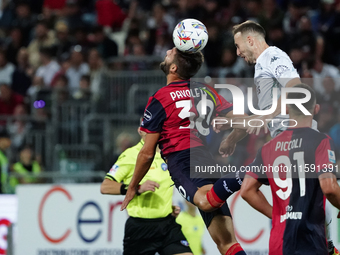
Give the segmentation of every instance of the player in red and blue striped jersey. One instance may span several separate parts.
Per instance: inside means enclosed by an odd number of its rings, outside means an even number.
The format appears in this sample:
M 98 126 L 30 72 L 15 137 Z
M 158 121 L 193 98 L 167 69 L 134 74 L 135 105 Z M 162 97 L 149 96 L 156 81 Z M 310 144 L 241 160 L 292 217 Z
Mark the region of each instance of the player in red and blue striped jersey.
M 139 182 L 147 172 L 154 156 L 156 146 L 159 144 L 163 158 L 167 161 L 169 172 L 176 187 L 183 197 L 198 207 L 212 238 L 215 242 L 222 255 L 244 255 L 245 253 L 236 240 L 234 233 L 230 212 L 226 203 L 218 209 L 211 207 L 206 198 L 206 193 L 210 190 L 216 179 L 190 175 L 195 173 L 191 171 L 194 166 L 212 166 L 217 165 L 205 144 L 205 138 L 210 132 L 209 126 L 212 119 L 216 116 L 232 116 L 232 105 L 215 93 L 211 87 L 197 83 L 190 83 L 189 79 L 194 76 L 201 66 L 203 61 L 203 56 L 201 52 L 186 54 L 174 48 L 168 51 L 165 60 L 161 64 L 161 68 L 167 76 L 167 85 L 151 96 L 145 110 L 141 130 L 147 133 L 144 145 L 137 158 L 136 168 L 124 201 L 122 205 L 123 210 L 133 198 Z M 247 133 L 242 130 L 233 130 L 228 137 L 229 141 L 227 150 L 232 153 L 238 140 L 242 139 Z M 233 182 L 240 188 L 240 184 L 237 178 L 233 178 Z M 200 106 L 206 104 L 205 115 L 200 111 L 204 110 Z
M 305 115 L 294 105 L 288 105 L 289 118 L 297 121 L 297 126 L 286 130 L 266 144 L 259 150 L 253 163 L 248 167 L 248 171 L 241 188 L 241 196 L 254 208 L 272 219 L 272 228 L 269 246 L 269 255 L 306 255 L 313 254 L 324 255 L 328 254 L 325 230 L 325 197 L 335 206 L 340 209 L 340 188 L 337 182 L 335 173 L 337 168 L 333 165 L 336 161 L 333 144 L 328 136 L 311 129 L 313 115 L 317 113 L 320 105 L 316 105 L 315 93 L 308 85 L 303 84 L 293 86 L 308 89 L 311 93 L 311 99 L 303 105 L 312 115 Z M 273 198 L 273 208 L 267 203 L 259 202 L 263 198 L 257 194 L 262 184 L 270 185 Z M 294 99 L 302 97 L 302 93 L 289 93 L 288 98 Z

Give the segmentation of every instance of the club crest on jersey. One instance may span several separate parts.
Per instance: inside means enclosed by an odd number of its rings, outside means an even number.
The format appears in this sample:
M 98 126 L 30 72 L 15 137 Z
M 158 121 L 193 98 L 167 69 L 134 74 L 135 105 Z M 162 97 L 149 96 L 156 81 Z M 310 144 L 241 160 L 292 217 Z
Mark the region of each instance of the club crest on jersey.
M 152 118 L 152 114 L 149 112 L 151 111 L 145 110 L 144 114 L 144 118 L 146 121 L 150 121 Z
M 287 66 L 283 65 L 278 65 L 275 70 L 275 74 L 279 77 L 285 72 L 289 70 L 289 68 Z
M 180 241 L 182 245 L 187 246 L 189 246 L 189 244 L 187 240 L 182 240 Z
M 119 166 L 115 164 L 111 167 L 111 168 L 109 172 L 111 174 L 117 173 L 115 172 L 118 170 Z
M 168 168 L 166 163 L 162 163 L 161 166 L 162 170 L 165 171 L 168 169 Z
M 336 163 L 335 154 L 333 150 L 328 150 L 328 154 L 329 162 L 334 163 Z

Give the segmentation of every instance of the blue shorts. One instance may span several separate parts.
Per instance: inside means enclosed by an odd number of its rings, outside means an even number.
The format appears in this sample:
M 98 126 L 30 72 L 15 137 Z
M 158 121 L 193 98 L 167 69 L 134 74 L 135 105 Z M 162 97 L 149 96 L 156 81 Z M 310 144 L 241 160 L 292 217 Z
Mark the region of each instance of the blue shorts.
M 172 153 L 167 157 L 167 161 L 168 167 L 171 177 L 174 182 L 177 189 L 182 196 L 188 201 L 194 204 L 193 200 L 194 196 L 200 186 L 201 187 L 209 184 L 213 184 L 219 179 L 213 178 L 199 178 L 193 173 L 195 172 L 193 168 L 196 166 L 207 166 L 216 165 L 215 161 L 210 153 L 206 148 L 202 146 L 184 150 Z M 207 213 L 200 210 L 203 219 L 207 227 L 209 226 L 212 219 L 217 214 L 221 215 L 231 216 L 227 203 L 225 203 L 222 207 L 213 212 Z M 192 176 L 190 176 L 190 171 L 191 169 Z

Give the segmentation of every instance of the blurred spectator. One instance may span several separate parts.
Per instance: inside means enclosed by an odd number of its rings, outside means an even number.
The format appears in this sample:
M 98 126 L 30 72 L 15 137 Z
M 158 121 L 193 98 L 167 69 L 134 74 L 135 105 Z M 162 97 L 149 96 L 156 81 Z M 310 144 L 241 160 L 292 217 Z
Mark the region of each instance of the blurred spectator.
M 36 74 L 36 76 L 42 78 L 45 87 L 51 87 L 51 83 L 53 78 L 60 68 L 59 64 L 54 60 L 52 58 L 52 52 L 51 48 L 41 48 L 39 52 L 40 52 L 40 62 L 43 64 L 37 69 Z
M 69 99 L 68 79 L 65 75 L 61 74 L 56 77 L 54 88 L 53 91 L 54 99 L 56 100 L 57 104 L 57 105 L 61 105 L 61 104 Z
M 7 183 L 8 181 L 9 166 L 9 162 L 6 151 L 11 146 L 11 142 L 10 137 L 6 130 L 1 128 L 0 133 L 0 194 L 8 193 L 9 191 L 9 187 Z
M 48 115 L 46 109 L 47 108 L 38 108 L 33 111 L 34 116 L 33 114 L 34 119 L 32 122 L 32 129 L 35 130 L 44 130 L 46 129 L 46 125 L 48 120 Z
M 53 87 L 55 86 L 56 82 L 59 77 L 59 76 L 64 75 L 66 75 L 66 71 L 68 70 L 70 66 L 70 62 L 69 58 L 64 57 L 67 55 L 65 55 L 61 58 L 60 63 L 60 65 L 61 67 L 57 73 L 55 75 L 52 80 L 51 85 Z
M 339 45 L 340 43 L 340 2 L 333 0 L 321 0 L 320 7 L 318 14 L 316 18 L 317 26 L 317 31 L 321 33 L 324 38 L 325 42 L 324 53 L 324 58 L 325 62 L 335 65 L 340 65 L 340 59 L 339 61 L 340 53 Z
M 165 8 L 162 4 L 158 3 L 155 3 L 152 10 L 152 16 L 150 16 L 147 20 L 147 25 L 148 29 L 154 30 L 159 34 L 172 34 L 174 26 L 176 25 L 175 22 L 174 18 L 166 12 Z
M 336 155 L 337 156 L 339 157 L 340 155 L 340 111 L 338 111 L 337 118 L 337 123 L 331 127 L 330 131 L 329 132 L 330 137 L 332 138 L 334 143 Z
M 115 29 L 120 29 L 126 17 L 126 15 L 122 10 L 119 5 L 117 5 L 115 1 L 111 0 L 97 0 L 95 6 L 97 14 L 97 21 L 98 25 L 111 27 Z
M 15 107 L 13 114 L 14 118 L 13 122 L 6 124 L 8 125 L 8 129 L 11 136 L 12 143 L 12 147 L 15 152 L 24 144 L 26 136 L 31 129 L 31 123 L 24 118 L 28 118 L 28 114 L 26 106 L 24 104 L 20 104 Z
M 12 2 L 8 0 L 2 0 L 0 3 L 1 16 L 0 17 L 0 28 L 5 29 L 9 29 L 7 28 L 11 27 L 11 22 L 12 22 L 14 17 L 13 8 L 13 2 Z
M 244 62 L 242 58 L 237 57 L 236 52 L 236 48 L 232 47 L 234 48 L 225 48 L 222 53 L 221 66 L 219 70 L 219 75 L 218 73 L 219 78 L 224 78 L 229 74 L 233 74 L 234 76 L 239 78 L 246 77 L 246 72 L 247 66 L 245 60 Z
M 141 70 L 148 70 L 150 66 L 146 61 L 140 60 L 136 60 L 138 61 L 131 61 L 129 67 L 129 69 L 134 71 Z M 132 55 L 138 57 L 142 57 L 146 55 L 145 52 L 145 50 L 142 44 L 134 44 L 133 47 Z
M 109 59 L 107 58 L 113 57 L 118 55 L 118 47 L 116 43 L 114 41 L 107 37 L 103 30 L 103 27 L 96 27 L 94 31 L 94 43 L 100 55 L 103 56 L 104 59 Z
M 335 83 L 335 90 L 338 91 L 340 90 L 340 73 L 338 69 L 334 66 L 329 64 L 323 63 L 321 59 L 313 59 L 309 61 L 309 68 L 313 77 L 314 87 L 315 91 L 319 93 L 320 94 L 324 94 L 325 92 L 322 82 L 326 77 L 330 77 L 334 79 Z
M 286 36 L 282 27 L 282 24 L 268 24 L 267 29 L 267 35 L 268 39 L 267 41 L 268 45 L 273 46 L 275 46 L 287 53 L 288 53 L 290 45 L 288 40 L 287 35 Z
M 23 103 L 23 97 L 20 95 L 12 91 L 10 87 L 6 84 L 2 83 L 4 84 L 0 84 L 0 115 L 12 115 L 16 106 Z
M 299 24 L 298 31 L 294 33 L 293 34 L 292 32 L 290 45 L 298 45 L 298 47 L 301 47 L 303 54 L 303 59 L 307 59 L 313 56 L 316 52 L 317 42 L 318 42 L 317 37 L 312 29 L 311 23 L 309 18 L 306 16 L 302 16 L 300 20 L 299 19 Z
M 15 69 L 15 66 L 11 63 L 7 61 L 6 53 L 5 52 L 0 50 L 0 83 L 5 83 L 9 85 L 13 84 L 12 83 L 12 76 Z
M 53 46 L 56 42 L 56 39 L 54 34 L 53 31 L 49 31 L 46 22 L 39 21 L 35 27 L 35 33 L 34 38 L 31 42 L 28 47 L 29 59 L 30 64 L 35 68 L 37 68 L 40 66 L 41 62 L 40 63 L 39 49 L 43 47 L 49 47 Z
M 67 24 L 68 28 L 72 31 L 77 28 L 84 27 L 85 25 L 83 21 L 82 20 L 82 16 L 80 10 L 79 1 L 77 0 L 66 0 L 66 4 L 63 12 L 64 18 Z
M 138 31 L 133 31 L 127 35 L 127 37 L 125 41 L 125 46 L 124 55 L 133 55 L 133 49 L 134 45 L 138 44 L 142 44 L 142 42 L 140 38 L 138 33 L 135 33 Z
M 71 40 L 69 38 L 69 30 L 67 24 L 63 21 L 58 21 L 55 26 L 56 35 L 56 39 L 57 39 L 56 43 L 54 46 L 54 50 L 58 59 L 59 59 L 64 56 L 68 56 L 69 52 L 70 47 L 71 49 L 72 44 Z
M 12 172 L 17 174 L 20 176 L 12 176 L 10 179 L 10 185 L 12 190 L 15 191 L 16 186 L 19 184 L 38 183 L 40 178 L 32 176 L 27 176 L 27 174 L 32 174 L 37 175 L 41 173 L 42 169 L 39 163 L 35 160 L 34 155 L 33 149 L 29 146 L 25 146 L 20 150 L 19 157 L 19 161 L 12 165 Z
M 210 72 L 208 75 L 213 76 L 213 77 L 217 75 L 216 73 L 211 73 L 214 69 L 218 69 L 220 63 L 222 52 L 223 44 L 222 40 L 221 35 L 219 32 L 219 29 L 217 24 L 211 23 L 213 24 L 207 24 L 207 28 L 209 36 L 209 40 L 204 50 L 205 61 L 208 67 Z
M 122 132 L 117 136 L 115 144 L 115 150 L 113 155 L 110 155 L 109 159 L 111 163 L 110 164 L 111 167 L 117 160 L 120 154 L 128 148 L 132 147 L 135 143 L 135 137 L 129 133 L 127 132 Z
M 331 106 L 335 109 L 340 109 L 340 93 L 339 89 L 338 92 L 335 87 L 335 82 L 333 78 L 331 77 L 325 77 L 322 82 L 323 88 L 324 93 L 320 94 L 317 94 L 317 102 L 320 104 L 327 104 Z
M 28 55 L 27 49 L 23 48 L 21 48 L 18 53 L 17 56 L 17 66 L 13 74 L 12 82 L 12 86 L 11 87 L 14 92 L 19 94 L 23 96 L 25 96 L 28 89 L 31 85 L 31 77 L 33 72 L 33 68 L 30 67 L 28 60 L 29 56 Z
M 56 18 L 55 14 L 52 9 L 47 8 L 43 8 L 42 11 L 42 12 L 39 16 L 39 20 L 43 20 L 47 25 L 48 29 L 53 30 L 54 28 L 57 17 Z M 58 13 L 61 14 L 62 16 L 62 13 Z
M 171 48 L 172 46 L 171 41 L 171 37 L 167 34 L 156 34 L 156 40 L 154 48 L 153 53 L 152 55 L 162 57 L 162 58 L 167 55 L 166 54 L 167 50 Z
M 256 22 L 259 22 L 258 17 L 260 16 L 261 10 L 261 0 L 246 0 L 245 3 L 246 3 L 244 6 L 246 12 L 247 18 L 247 19 L 252 20 Z
M 320 104 L 320 110 L 317 116 L 318 128 L 319 131 L 323 133 L 327 133 L 330 129 L 336 122 L 337 121 L 334 117 L 336 113 L 335 114 L 335 110 L 331 105 L 327 104 Z
M 69 84 L 69 88 L 72 90 L 79 88 L 79 86 L 80 80 L 83 75 L 85 75 L 89 74 L 90 70 L 88 65 L 85 61 L 84 63 L 84 58 L 82 50 L 82 47 L 79 45 L 75 45 L 77 46 L 74 46 L 71 53 L 70 62 L 70 67 L 67 69 L 66 74 L 67 79 L 68 77 Z
M 24 1 L 22 1 L 17 4 L 15 9 L 16 17 L 12 22 L 12 27 L 16 27 L 21 29 L 20 30 L 22 34 L 22 41 L 23 45 L 20 45 L 26 47 L 30 41 L 31 31 L 36 21 L 36 16 L 31 13 L 31 9 L 29 3 Z
M 89 53 L 88 60 L 88 62 L 90 70 L 90 79 L 91 77 L 90 89 L 93 96 L 93 99 L 96 100 L 99 98 L 100 90 L 101 79 L 102 73 L 104 69 L 104 64 L 102 59 L 97 49 L 91 49 Z
M 6 43 L 6 45 L 4 47 L 6 51 L 6 56 L 9 62 L 13 63 L 13 64 L 17 65 L 17 61 L 16 59 L 19 49 L 23 46 L 28 45 L 23 43 L 22 32 L 20 29 L 20 28 L 15 27 L 11 29 L 9 37 L 7 38 L 8 40 Z
M 48 9 L 50 10 L 58 16 L 60 16 L 61 15 L 63 10 L 65 6 L 66 0 L 44 0 L 43 7 L 44 9 Z
M 94 47 L 94 46 L 88 39 L 87 33 L 85 28 L 81 27 L 76 29 L 75 28 L 74 35 L 74 45 L 80 45 L 84 51 L 88 50 L 90 48 Z
M 299 45 L 293 45 L 288 53 L 289 56 L 292 61 L 294 66 L 297 70 L 297 72 L 301 75 L 303 71 L 303 67 L 304 53 L 302 49 Z
M 90 76 L 88 75 L 83 75 L 80 80 L 79 89 L 73 94 L 73 98 L 77 100 L 88 101 L 91 99 L 90 81 Z
M 288 10 L 285 15 L 283 22 L 283 26 L 285 33 L 289 36 L 295 33 L 298 33 L 300 19 L 304 14 L 305 12 L 300 3 L 296 1 L 291 1 L 289 4 Z
M 258 19 L 260 25 L 264 28 L 266 32 L 268 32 L 270 27 L 282 27 L 283 17 L 284 19 L 284 12 L 278 8 L 278 7 L 275 0 L 262 0 L 262 11 L 259 16 Z

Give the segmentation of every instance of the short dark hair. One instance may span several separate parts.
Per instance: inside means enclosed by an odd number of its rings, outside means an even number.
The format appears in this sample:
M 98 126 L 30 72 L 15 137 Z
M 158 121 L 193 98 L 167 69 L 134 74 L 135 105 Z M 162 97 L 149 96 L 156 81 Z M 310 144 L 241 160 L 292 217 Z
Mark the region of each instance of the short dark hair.
M 202 65 L 204 61 L 204 57 L 202 53 L 200 51 L 193 53 L 185 53 L 176 49 L 177 53 L 175 56 L 174 61 L 178 68 L 177 71 L 178 76 L 183 79 L 189 79 L 195 75 L 198 71 Z
M 294 86 L 292 87 L 295 88 L 302 88 L 307 90 L 310 92 L 311 96 L 310 100 L 307 102 L 302 104 L 309 112 L 313 113 L 314 107 L 316 103 L 316 97 L 314 89 L 309 86 L 309 85 L 302 83 Z M 287 99 L 301 99 L 305 97 L 305 96 L 303 93 L 291 92 L 287 94 Z M 289 110 L 293 112 L 293 114 L 298 115 L 304 115 L 298 107 L 294 104 L 289 104 L 288 106 Z
M 246 33 L 254 32 L 259 34 L 265 38 L 266 34 L 266 33 L 263 27 L 259 24 L 253 21 L 248 20 L 240 24 L 234 26 L 233 29 L 233 35 L 237 34 L 239 31 L 241 34 Z

